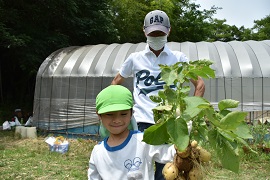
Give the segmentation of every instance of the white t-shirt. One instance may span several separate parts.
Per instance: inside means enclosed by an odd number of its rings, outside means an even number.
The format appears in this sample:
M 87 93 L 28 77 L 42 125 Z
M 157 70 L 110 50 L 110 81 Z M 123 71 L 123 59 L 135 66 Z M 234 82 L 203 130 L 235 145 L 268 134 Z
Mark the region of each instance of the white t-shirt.
M 134 110 L 134 117 L 137 123 L 140 122 L 155 124 L 152 109 L 158 105 L 152 101 L 149 96 L 153 95 L 157 95 L 159 90 L 163 89 L 164 82 L 159 80 L 161 71 L 159 65 L 159 64 L 168 65 L 172 65 L 178 62 L 188 62 L 186 55 L 181 52 L 177 51 L 171 51 L 166 44 L 164 49 L 158 57 L 150 50 L 148 44 L 145 49 L 145 50 L 138 52 L 133 53 L 126 59 L 121 68 L 119 72 L 122 77 L 127 78 L 133 74 L 133 86 L 134 88 L 133 93 L 135 104 L 133 108 Z
M 143 137 L 143 133 L 138 131 L 130 131 L 129 135 L 125 141 L 121 145 L 114 147 L 110 147 L 107 143 L 107 137 L 100 143 L 94 146 L 91 155 L 89 163 L 88 175 L 88 179 L 95 180 L 125 180 L 127 179 L 154 180 L 154 161 L 162 163 L 165 163 L 173 161 L 173 157 L 175 153 L 175 150 L 173 145 L 164 144 L 155 146 L 147 144 L 142 141 Z

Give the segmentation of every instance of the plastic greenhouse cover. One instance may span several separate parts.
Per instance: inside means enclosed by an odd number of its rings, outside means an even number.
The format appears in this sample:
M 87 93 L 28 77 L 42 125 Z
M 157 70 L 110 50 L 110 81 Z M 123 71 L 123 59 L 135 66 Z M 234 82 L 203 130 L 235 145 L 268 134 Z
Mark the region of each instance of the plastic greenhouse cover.
M 56 130 L 87 127 L 97 124 L 99 121 L 95 112 L 95 99 L 97 94 L 105 87 L 109 85 L 125 60 L 131 53 L 143 50 L 147 43 L 130 44 L 132 43 L 118 44 L 114 44 L 107 45 L 103 44 L 77 47 L 69 47 L 58 50 L 49 55 L 40 66 L 36 79 L 35 95 L 34 100 L 34 113 L 33 120 L 37 127 L 47 130 Z M 186 54 L 190 60 L 209 59 L 215 63 L 211 67 L 215 70 L 216 78 L 205 80 L 206 91 L 204 97 L 216 106 L 217 102 L 223 99 L 234 99 L 240 101 L 239 109 L 243 111 L 262 111 L 270 109 L 270 40 L 262 41 L 247 41 L 241 42 L 237 41 L 225 42 L 185 42 L 181 43 L 175 42 L 169 42 L 168 46 L 173 50 L 181 51 Z M 123 84 L 132 91 L 132 76 Z M 194 94 L 192 85 L 190 95 Z

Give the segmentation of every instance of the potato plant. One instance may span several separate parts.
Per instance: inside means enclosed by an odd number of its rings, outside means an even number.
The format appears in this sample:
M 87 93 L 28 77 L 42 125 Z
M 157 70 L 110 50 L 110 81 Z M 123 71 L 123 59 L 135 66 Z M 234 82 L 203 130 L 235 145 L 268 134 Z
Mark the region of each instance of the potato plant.
M 212 62 L 208 60 L 198 60 L 188 63 L 180 62 L 170 66 L 164 65 L 160 65 L 161 71 L 161 80 L 165 82 L 164 86 L 164 90 L 159 91 L 158 95 L 149 97 L 153 101 L 159 104 L 153 109 L 154 117 L 156 124 L 145 130 L 143 141 L 150 144 L 157 145 L 165 143 L 170 143 L 174 144 L 177 152 L 176 155 L 182 158 L 175 157 L 173 163 L 177 166 L 177 162 L 184 161 L 185 166 L 191 166 L 188 171 L 183 170 L 179 168 L 178 177 L 173 179 L 181 179 L 183 174 L 191 180 L 193 176 L 200 180 L 201 172 L 197 170 L 202 161 L 208 161 L 211 154 L 206 150 L 207 157 L 199 157 L 202 153 L 194 151 L 194 147 L 190 147 L 192 143 L 198 144 L 209 143 L 211 147 L 215 150 L 223 167 L 234 172 L 239 172 L 239 155 L 238 153 L 240 145 L 249 146 L 245 139 L 253 138 L 245 121 L 247 112 L 235 111 L 231 109 L 238 107 L 239 102 L 232 99 L 225 99 L 220 101 L 216 109 L 211 105 L 209 101 L 201 97 L 189 96 L 190 89 L 189 85 L 190 79 L 197 79 L 199 76 L 205 79 L 214 78 L 215 74 L 213 69 L 211 69 Z M 183 157 L 179 156 L 180 153 L 188 153 Z M 187 173 L 191 174 L 190 178 Z M 168 175 L 168 177 L 175 177 Z

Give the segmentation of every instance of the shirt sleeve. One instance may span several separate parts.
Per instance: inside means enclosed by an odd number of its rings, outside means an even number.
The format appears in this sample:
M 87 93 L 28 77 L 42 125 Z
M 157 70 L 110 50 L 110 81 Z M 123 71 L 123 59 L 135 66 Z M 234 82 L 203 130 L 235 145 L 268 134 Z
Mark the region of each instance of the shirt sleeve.
M 180 62 L 185 62 L 189 63 L 189 61 L 187 57 L 184 53 L 181 53 L 180 60 Z
M 174 145 L 165 144 L 163 145 L 154 145 L 156 146 L 151 145 L 149 153 L 150 156 L 152 156 L 154 161 L 161 163 L 164 163 L 162 164 L 173 161 L 174 156 L 176 152 L 174 146 Z
M 127 78 L 132 75 L 133 71 L 133 54 L 130 54 L 129 56 L 124 62 L 121 67 L 119 72 L 122 77 Z
M 94 162 L 94 158 L 93 157 L 95 156 L 95 152 L 96 152 L 93 148 L 93 150 L 90 157 L 88 172 L 88 180 L 101 180 L 101 178 L 98 172 Z
M 172 52 L 177 58 L 178 62 L 185 62 L 189 63 L 189 60 L 187 56 L 183 53 L 179 51 L 172 51 Z

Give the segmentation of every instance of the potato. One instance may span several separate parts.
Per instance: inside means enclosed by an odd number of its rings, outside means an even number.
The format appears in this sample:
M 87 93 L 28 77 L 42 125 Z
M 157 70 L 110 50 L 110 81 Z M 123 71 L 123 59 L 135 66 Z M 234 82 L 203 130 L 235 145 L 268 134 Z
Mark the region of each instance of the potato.
M 209 162 L 211 158 L 211 153 L 206 150 L 202 148 L 199 150 L 199 158 L 201 162 Z
M 196 148 L 198 150 L 202 149 L 202 147 L 198 145 Z
M 195 140 L 194 139 L 191 143 L 191 147 L 194 148 L 196 148 L 198 144 L 199 143 Z
M 189 175 L 189 179 L 192 180 L 202 180 L 203 178 L 203 174 L 201 170 L 202 169 L 196 168 L 194 168 L 190 170 Z
M 177 167 L 176 167 L 174 163 L 170 162 L 169 162 L 167 163 L 166 163 L 163 169 L 162 173 L 165 179 L 168 180 L 175 180 L 178 176 L 179 172 Z

